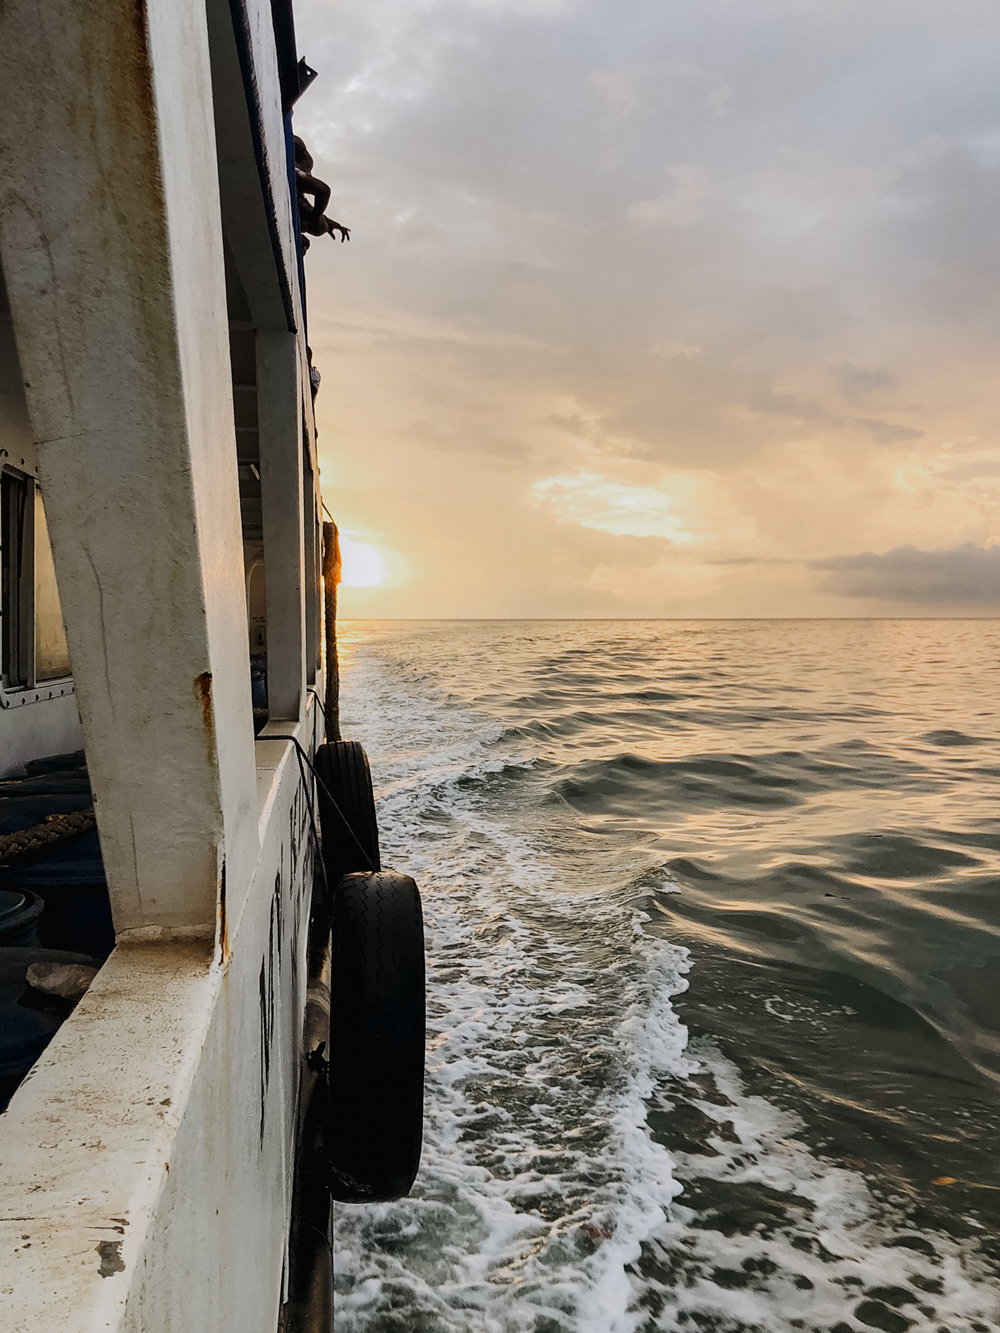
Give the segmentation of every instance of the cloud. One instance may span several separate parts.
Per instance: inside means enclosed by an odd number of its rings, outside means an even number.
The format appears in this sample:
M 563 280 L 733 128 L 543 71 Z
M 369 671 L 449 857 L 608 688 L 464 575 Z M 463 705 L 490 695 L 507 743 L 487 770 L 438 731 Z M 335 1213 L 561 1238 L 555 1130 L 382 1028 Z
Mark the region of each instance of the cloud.
M 888 372 L 875 368 L 859 367 L 848 363 L 836 368 L 835 374 L 837 386 L 842 396 L 850 402 L 866 399 L 871 394 L 891 388 L 896 382 L 896 377 Z
M 1000 357 L 1000 308 L 993 297 L 1000 252 L 996 70 L 1000 9 L 977 0 L 823 4 L 812 0 L 491 0 L 299 0 L 296 24 L 303 53 L 321 76 L 296 106 L 296 124 L 333 189 L 332 214 L 354 229 L 350 246 L 315 243 L 307 254 L 311 344 L 324 380 L 318 403 L 323 484 L 330 509 L 363 532 L 404 533 L 410 578 L 392 604 L 396 613 L 613 609 L 594 592 L 598 538 L 604 595 L 639 607 L 646 573 L 614 555 L 629 534 L 645 534 L 716 573 L 700 582 L 700 614 L 840 613 L 833 587 L 876 586 L 875 568 L 809 565 L 824 558 L 889 562 L 894 549 L 933 556 L 1000 539 L 1000 489 L 991 470 L 1000 428 L 994 369 Z M 479 559 L 490 532 L 517 549 Z M 674 605 L 662 590 L 647 601 L 651 614 Z M 842 551 L 886 551 L 884 556 L 833 557 Z M 658 556 L 666 589 L 677 571 Z
M 949 605 L 960 607 L 986 606 L 1000 608 L 1000 546 L 984 547 L 966 543 L 945 550 L 920 550 L 910 546 L 899 547 L 881 554 L 867 553 L 840 556 L 810 562 L 813 569 L 824 572 L 826 588 L 840 596 L 936 606 Z
M 716 117 L 724 115 L 734 90 L 718 80 L 718 76 L 690 62 L 655 61 L 630 64 L 615 69 L 594 71 L 590 76 L 590 81 L 604 103 L 614 122 L 661 116 L 665 113 L 686 114 L 708 111 Z
M 674 543 L 690 543 L 695 537 L 684 525 L 675 501 L 661 491 L 648 487 L 624 486 L 592 473 L 581 472 L 574 475 L 550 477 L 536 482 L 531 489 L 533 500 L 550 505 L 561 521 L 571 521 L 615 536 L 660 537 Z
M 570 522 L 614 536 L 656 537 L 682 548 L 697 548 L 714 553 L 750 539 L 754 526 L 711 477 L 695 472 L 674 472 L 658 477 L 652 485 L 625 484 L 607 476 L 583 470 L 544 478 L 534 482 L 529 493 L 535 504 L 550 511 L 561 523 Z
M 682 227 L 689 226 L 699 221 L 703 214 L 703 203 L 708 193 L 707 173 L 695 164 L 669 167 L 667 173 L 671 180 L 671 188 L 668 193 L 651 200 L 633 202 L 626 208 L 626 216 L 641 227 L 663 226 L 668 227 Z
M 371 307 L 338 311 L 336 317 L 320 315 L 313 327 L 365 342 L 381 340 L 405 343 L 426 341 L 486 348 L 501 351 L 509 349 L 557 353 L 564 350 L 526 335 L 501 329 L 476 327 L 476 320 L 415 315 L 405 311 Z
M 878 444 L 893 444 L 925 438 L 926 432 L 883 420 L 867 418 L 851 418 L 851 424 L 868 434 L 873 441 Z

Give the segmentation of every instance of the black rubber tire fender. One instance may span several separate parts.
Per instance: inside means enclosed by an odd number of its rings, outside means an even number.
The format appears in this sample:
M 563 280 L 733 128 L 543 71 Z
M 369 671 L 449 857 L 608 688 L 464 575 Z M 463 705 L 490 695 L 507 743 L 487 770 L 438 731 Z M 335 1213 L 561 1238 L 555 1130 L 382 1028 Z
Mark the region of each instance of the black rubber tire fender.
M 321 745 L 316 752 L 314 761 L 318 780 L 318 806 L 323 848 L 324 867 L 331 893 L 345 874 L 361 871 L 377 871 L 381 869 L 376 811 L 369 763 L 363 747 L 356 741 L 340 741 Z
M 343 1202 L 377 1202 L 401 1198 L 409 1192 L 419 1167 L 422 1141 L 425 1021 L 424 939 L 420 895 L 414 880 L 404 874 L 390 872 L 350 874 L 342 880 L 334 899 L 331 971 L 330 1104 L 325 1150 L 333 1198 Z

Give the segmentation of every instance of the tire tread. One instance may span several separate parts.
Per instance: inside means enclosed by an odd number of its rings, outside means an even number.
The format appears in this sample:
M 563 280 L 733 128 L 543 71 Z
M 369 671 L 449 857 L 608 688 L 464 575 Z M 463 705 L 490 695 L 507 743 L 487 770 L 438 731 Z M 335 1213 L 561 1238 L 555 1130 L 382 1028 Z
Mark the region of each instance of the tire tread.
M 370 769 L 364 749 L 358 741 L 328 742 L 317 749 L 315 760 L 317 775 L 330 794 L 318 789 L 318 801 L 325 869 L 332 890 L 347 873 L 381 869 L 376 810 Z M 344 830 L 345 819 L 361 847 L 361 852 Z
M 331 1102 L 327 1155 L 331 1170 L 334 1197 L 346 1202 L 375 1202 L 402 1197 L 409 1191 L 419 1164 L 422 1134 L 425 1022 L 423 930 L 419 892 L 412 878 L 392 872 L 348 875 L 342 882 L 335 902 L 333 932 L 330 1059 Z

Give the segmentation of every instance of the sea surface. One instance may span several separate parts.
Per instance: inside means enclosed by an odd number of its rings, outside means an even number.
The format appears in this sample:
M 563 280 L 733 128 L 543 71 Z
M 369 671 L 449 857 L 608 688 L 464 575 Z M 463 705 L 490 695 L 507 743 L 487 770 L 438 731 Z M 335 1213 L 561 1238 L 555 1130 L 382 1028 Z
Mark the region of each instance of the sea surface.
M 377 788 L 384 864 L 414 874 L 424 894 L 429 966 L 427 1125 L 422 1169 L 412 1196 L 395 1204 L 335 1209 L 336 1333 L 652 1333 L 660 1331 L 1000 1331 L 1000 621 L 696 621 L 350 622 L 343 627 L 343 733 L 367 746 Z

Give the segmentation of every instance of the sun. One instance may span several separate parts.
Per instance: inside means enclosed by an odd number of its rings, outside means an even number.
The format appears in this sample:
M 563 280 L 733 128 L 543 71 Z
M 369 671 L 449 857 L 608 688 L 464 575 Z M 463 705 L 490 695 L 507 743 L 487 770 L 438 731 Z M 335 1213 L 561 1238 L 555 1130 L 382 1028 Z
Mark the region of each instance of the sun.
M 339 539 L 342 566 L 341 571 L 341 584 L 346 587 L 365 588 L 382 586 L 388 579 L 388 568 L 383 554 L 377 546 L 340 534 Z

